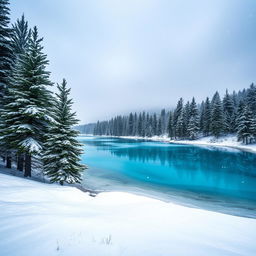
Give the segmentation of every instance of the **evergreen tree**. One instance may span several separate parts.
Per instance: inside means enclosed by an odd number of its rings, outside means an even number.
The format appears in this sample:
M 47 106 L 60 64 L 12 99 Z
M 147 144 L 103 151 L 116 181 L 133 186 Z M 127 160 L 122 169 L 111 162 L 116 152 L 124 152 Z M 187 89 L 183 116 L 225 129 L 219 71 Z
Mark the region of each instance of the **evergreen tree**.
M 21 19 L 17 19 L 16 23 L 12 26 L 11 43 L 12 48 L 15 59 L 14 59 L 16 63 L 18 59 L 18 58 L 22 56 L 28 49 L 29 44 L 29 40 L 31 32 L 29 28 L 28 27 L 28 23 L 25 19 L 24 15 L 22 15 Z M 21 171 L 23 171 L 24 167 L 24 155 L 22 154 L 18 154 L 17 157 L 17 169 Z
M 237 129 L 238 141 L 241 141 L 246 144 L 250 143 L 254 140 L 255 136 L 256 121 L 253 116 L 253 114 L 251 110 L 247 105 L 243 105 L 243 107 L 241 107 L 242 111 L 240 114 L 238 118 L 238 127 Z
M 146 115 L 144 111 L 143 110 L 142 117 L 142 131 L 141 136 L 144 137 L 145 137 L 146 131 Z
M 161 125 L 161 130 L 162 128 L 161 134 L 165 134 L 166 130 L 166 119 L 165 121 L 166 117 L 166 113 L 165 109 L 162 109 L 161 112 L 160 116 L 162 124 Z
M 253 84 L 252 83 L 250 87 L 247 91 L 246 101 L 250 109 L 254 114 L 255 116 L 256 114 L 256 86 Z
M 13 53 L 10 40 L 12 31 L 9 27 L 10 20 L 9 15 L 9 1 L 7 0 L 0 0 L 0 108 L 2 104 L 2 99 L 5 94 L 5 92 L 9 82 L 9 77 L 11 73 L 13 62 Z
M 230 133 L 234 132 L 235 124 L 235 112 L 234 103 L 232 98 L 229 94 L 227 90 L 226 89 L 226 93 L 223 99 L 223 107 L 224 125 L 224 130 L 226 133 Z
M 24 54 L 27 49 L 28 49 L 29 45 L 29 39 L 31 34 L 31 30 L 28 27 L 28 23 L 25 19 L 24 15 L 22 15 L 21 19 L 17 19 L 16 23 L 12 26 L 11 43 L 13 51 L 14 54 L 16 58 L 20 55 Z
M 199 118 L 199 127 L 200 131 L 203 131 L 203 125 L 205 114 L 205 103 L 203 100 L 200 105 Z
M 152 128 L 153 122 L 153 118 L 151 115 L 150 117 L 148 113 L 147 116 L 147 129 L 146 136 L 148 137 L 152 137 L 153 135 L 153 126 Z
M 6 126 L 4 120 L 4 116 L 2 110 L 4 104 L 4 97 L 9 84 L 9 76 L 10 76 L 13 63 L 13 54 L 10 41 L 11 34 L 11 30 L 9 27 L 10 20 L 9 15 L 9 0 L 0 0 L 0 109 L 1 113 L 0 118 L 0 135 L 3 136 L 3 132 Z M 4 141 L 0 139 L 0 153 L 2 154 L 3 158 L 7 160 L 6 165 L 7 168 L 11 168 L 11 153 L 12 153 L 9 149 L 9 145 L 4 143 Z
M 153 132 L 152 130 L 153 135 L 157 135 L 157 116 L 155 112 L 153 116 L 153 121 L 152 128 Z
M 184 113 L 184 109 L 182 108 L 179 116 L 178 119 L 176 126 L 176 130 L 175 133 L 177 137 L 183 139 L 185 135 L 185 124 Z
M 68 183 L 80 183 L 81 179 L 81 172 L 86 168 L 79 163 L 81 154 L 82 154 L 81 145 L 77 140 L 78 132 L 72 128 L 72 127 L 79 122 L 76 118 L 76 114 L 72 111 L 72 105 L 73 103 L 71 99 L 69 99 L 70 89 L 67 88 L 67 84 L 64 78 L 61 85 L 57 85 L 59 92 L 56 94 L 57 98 L 53 112 L 53 116 L 54 120 L 53 125 L 49 127 L 48 132 L 46 136 L 46 141 L 44 144 L 43 163 L 44 165 L 44 173 L 50 178 L 51 182 L 59 182 L 62 186 L 65 182 Z
M 174 110 L 173 119 L 173 123 L 175 134 L 174 136 L 176 137 L 177 124 L 179 117 L 181 114 L 183 107 L 183 100 L 181 97 L 179 101 L 178 101 L 176 109 Z M 184 117 L 183 118 L 184 120 Z
M 183 110 L 184 116 L 184 132 L 183 136 L 185 137 L 189 137 L 188 130 L 189 121 L 191 116 L 190 104 L 189 100 L 185 105 Z
M 131 136 L 133 132 L 133 128 L 134 124 L 133 115 L 131 112 L 129 116 L 129 120 L 128 123 L 129 121 L 128 135 Z
M 217 137 L 220 136 L 223 131 L 223 113 L 221 100 L 218 92 L 216 92 L 213 97 L 211 104 L 211 132 L 213 135 Z
M 142 122 L 143 122 L 141 113 L 140 112 L 138 119 L 138 136 L 142 136 L 143 132 L 142 133 L 143 126 Z
M 190 105 L 190 117 L 188 127 L 188 132 L 189 138 L 193 140 L 197 138 L 198 137 L 199 127 L 199 121 L 197 105 L 196 104 L 194 96 Z
M 173 118 L 173 114 L 171 111 L 169 115 L 168 128 L 168 134 L 171 140 L 172 138 L 173 140 L 175 132 L 174 131 Z
M 42 39 L 38 37 L 37 27 L 35 27 L 30 40 L 28 50 L 18 58 L 13 70 L 13 73 L 6 97 L 6 103 L 2 113 L 4 117 L 4 122 L 6 123 L 6 127 L 3 132 L 3 139 L 4 143 L 9 145 L 11 149 L 15 149 L 20 153 L 25 153 L 25 176 L 31 176 L 31 159 L 32 155 L 38 155 L 41 151 L 45 132 L 50 123 L 51 118 L 49 113 L 52 105 L 52 95 L 48 88 L 52 84 L 49 78 L 50 72 L 46 71 L 46 67 L 48 64 L 47 56 L 42 52 L 43 48 L 41 45 Z
M 162 133 L 162 122 L 161 117 L 159 117 L 157 127 L 157 134 L 159 137 Z
M 207 96 L 204 107 L 203 125 L 203 131 L 204 135 L 208 136 L 210 132 L 211 124 L 211 106 L 209 98 Z
M 133 132 L 133 134 L 132 132 L 133 136 L 136 136 L 137 134 L 137 121 L 138 123 L 137 118 L 137 113 L 135 113 L 134 116 Z

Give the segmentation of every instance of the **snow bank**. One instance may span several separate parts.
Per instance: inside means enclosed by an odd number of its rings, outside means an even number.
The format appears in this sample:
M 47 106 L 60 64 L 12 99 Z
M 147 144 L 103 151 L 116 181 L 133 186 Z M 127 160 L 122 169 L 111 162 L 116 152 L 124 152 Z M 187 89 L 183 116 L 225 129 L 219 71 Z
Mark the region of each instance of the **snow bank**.
M 163 136 L 144 137 L 134 136 L 109 136 L 110 137 L 116 137 L 128 139 L 145 140 L 173 143 L 180 144 L 201 145 L 209 146 L 226 147 L 234 148 L 246 151 L 248 151 L 256 153 L 256 144 L 251 144 L 247 145 L 243 144 L 240 142 L 238 142 L 236 136 L 232 135 L 224 136 L 217 138 L 213 136 L 209 136 L 205 137 L 195 140 L 170 140 L 169 136 Z M 103 136 L 103 137 L 107 137 L 107 136 Z
M 256 255 L 256 219 L 238 217 L 197 209 L 189 208 L 144 197 L 126 193 L 116 192 L 102 193 L 94 198 L 74 188 L 40 183 L 33 181 L 7 175 L 0 174 L 0 255 L 9 256 L 50 256 L 54 255 L 73 256 L 167 256 L 172 255 L 176 256 L 183 255 L 209 256 L 234 255 Z

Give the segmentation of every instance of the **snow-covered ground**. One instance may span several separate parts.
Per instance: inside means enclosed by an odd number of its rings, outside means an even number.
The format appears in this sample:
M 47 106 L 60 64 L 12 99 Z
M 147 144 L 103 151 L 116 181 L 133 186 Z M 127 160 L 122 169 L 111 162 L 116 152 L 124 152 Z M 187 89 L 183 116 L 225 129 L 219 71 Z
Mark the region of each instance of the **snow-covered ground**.
M 201 145 L 212 146 L 225 147 L 229 147 L 238 149 L 246 151 L 255 152 L 256 154 L 256 144 L 251 144 L 247 145 L 243 144 L 240 142 L 238 142 L 236 136 L 232 135 L 227 135 L 229 136 L 224 136 L 217 138 L 210 136 L 205 137 L 195 140 L 172 140 L 167 136 L 157 136 L 149 137 L 129 136 L 119 136 L 120 138 L 133 139 L 141 140 L 141 139 L 154 141 L 165 142 L 176 143 L 180 144 Z M 115 137 L 117 136 L 113 136 L 111 137 Z
M 256 219 L 245 218 L 181 206 L 171 203 L 167 203 L 149 198 L 121 192 L 102 193 L 93 198 L 87 194 L 75 188 L 42 183 L 0 173 L 0 256 L 50 256 L 54 255 L 83 256 L 183 256 L 196 256 L 249 255 L 256 256 Z

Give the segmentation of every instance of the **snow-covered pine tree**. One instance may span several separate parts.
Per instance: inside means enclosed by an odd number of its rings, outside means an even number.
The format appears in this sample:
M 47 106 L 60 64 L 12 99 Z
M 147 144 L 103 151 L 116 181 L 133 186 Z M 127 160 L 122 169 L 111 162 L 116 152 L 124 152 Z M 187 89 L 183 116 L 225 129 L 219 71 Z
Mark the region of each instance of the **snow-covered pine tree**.
M 162 133 L 162 124 L 161 115 L 158 120 L 157 127 L 157 134 L 159 137 Z
M 251 84 L 250 88 L 247 90 L 246 103 L 249 107 L 252 112 L 256 115 L 256 86 L 253 84 Z
M 178 102 L 175 111 L 174 109 L 173 118 L 173 124 L 175 133 L 174 137 L 176 137 L 177 124 L 179 116 L 180 116 L 183 108 L 183 100 L 181 97 Z
M 169 115 L 168 128 L 168 135 L 170 139 L 173 139 L 174 137 L 174 133 L 173 118 L 173 114 L 171 111 Z
M 161 120 L 162 124 L 161 125 L 161 130 L 162 128 L 161 134 L 165 134 L 166 132 L 166 113 L 165 109 L 162 109 L 160 115 Z
M 153 116 L 151 115 L 150 114 L 149 118 L 147 135 L 148 137 L 152 137 L 153 135 Z
M 48 132 L 46 136 L 46 141 L 44 145 L 43 159 L 44 169 L 44 173 L 49 177 L 52 182 L 59 182 L 62 186 L 65 182 L 68 183 L 80 183 L 81 179 L 81 172 L 85 169 L 84 165 L 80 164 L 80 157 L 82 153 L 81 144 L 77 141 L 78 131 L 74 130 L 73 127 L 78 121 L 76 118 L 76 113 L 72 112 L 72 99 L 69 98 L 70 91 L 71 90 L 67 88 L 67 84 L 64 78 L 61 85 L 57 85 L 59 92 L 56 94 L 57 98 L 53 111 L 53 115 L 54 121 Z
M 29 43 L 29 39 L 31 34 L 31 30 L 28 27 L 28 23 L 25 19 L 24 15 L 22 15 L 21 19 L 17 19 L 16 23 L 12 26 L 11 43 L 12 48 L 15 59 L 15 63 L 28 49 Z M 21 171 L 23 171 L 24 167 L 24 156 L 21 152 L 17 156 L 17 169 Z
M 134 120 L 133 115 L 134 114 L 130 113 L 129 118 L 128 124 L 129 122 L 128 131 L 128 135 L 131 136 L 133 132 L 133 130 Z
M 134 116 L 133 123 L 133 127 L 132 136 L 136 136 L 137 134 L 137 113 L 135 113 Z
M 24 177 L 31 176 L 31 160 L 32 156 L 38 155 L 41 151 L 44 139 L 44 134 L 50 123 L 50 109 L 52 105 L 52 94 L 48 87 L 53 85 L 52 84 L 49 78 L 50 72 L 46 71 L 46 67 L 48 64 L 47 56 L 42 52 L 43 48 L 41 45 L 42 39 L 38 37 L 38 32 L 36 27 L 32 30 L 32 35 L 29 41 L 28 50 L 18 58 L 14 67 L 9 88 L 8 89 L 7 100 L 8 104 L 5 104 L 3 111 L 6 127 L 3 138 L 4 142 L 17 151 L 25 154 L 25 168 Z
M 216 137 L 220 136 L 223 131 L 223 112 L 221 100 L 218 92 L 216 92 L 213 97 L 211 104 L 211 131 L 212 135 L 216 136 Z
M 24 53 L 28 48 L 29 44 L 29 40 L 31 33 L 31 31 L 28 26 L 28 22 L 25 19 L 24 13 L 21 18 L 16 21 L 12 26 L 11 43 L 14 55 L 15 55 L 15 58 Z
M 252 142 L 255 138 L 255 133 L 256 121 L 250 108 L 246 105 L 242 103 L 241 104 L 239 107 L 240 111 L 239 109 L 238 124 L 237 131 L 238 141 L 242 141 L 243 143 L 248 144 Z
M 139 113 L 138 120 L 138 129 L 137 133 L 138 131 L 138 136 L 142 136 L 142 132 L 143 126 L 142 121 L 143 123 L 142 118 L 142 117 L 141 113 Z
M 195 101 L 195 100 L 194 96 L 193 98 L 190 105 L 190 116 L 187 131 L 188 129 L 188 134 L 189 138 L 193 140 L 197 138 L 198 137 L 199 129 L 199 119 L 197 105 Z
M 152 129 L 153 131 L 152 130 L 153 135 L 157 135 L 157 116 L 155 112 L 153 115 L 153 120 Z
M 205 112 L 204 114 L 205 110 L 205 103 L 203 100 L 199 106 L 200 107 L 199 110 L 199 127 L 200 131 L 203 131 L 203 123 Z
M 9 15 L 9 0 L 0 0 L 0 111 L 2 111 L 3 105 L 5 104 L 3 99 L 6 93 L 7 88 L 9 84 L 9 79 L 11 71 L 13 64 L 13 54 L 10 40 L 11 34 L 11 30 L 9 27 L 10 20 Z M 6 158 L 6 167 L 11 168 L 11 153 L 9 150 L 8 145 L 4 144 L 2 140 L 0 140 L 0 153 L 5 160 Z M 1 112 L 0 118 L 0 135 L 2 135 L 3 130 L 5 127 L 5 123 L 3 119 L 3 115 Z
M 188 128 L 189 122 L 191 115 L 190 107 L 190 103 L 188 100 L 184 107 L 184 138 L 187 137 L 189 137 Z
M 146 116 L 145 111 L 143 111 L 142 116 L 142 132 L 141 136 L 144 137 L 145 137 L 146 131 Z
M 10 20 L 9 15 L 9 1 L 7 0 L 0 0 L 0 107 L 2 104 L 2 99 L 5 93 L 5 91 L 8 85 L 9 77 L 11 73 L 13 62 L 13 53 L 10 40 L 12 31 L 9 27 Z
M 235 128 L 235 112 L 234 103 L 232 98 L 226 89 L 226 93 L 223 99 L 223 107 L 224 125 L 224 131 L 227 133 L 233 133 Z
M 176 125 L 175 136 L 181 139 L 183 139 L 185 135 L 185 127 L 184 112 L 184 108 L 182 108 L 180 114 L 178 118 L 177 124 Z
M 209 98 L 207 97 L 205 101 L 204 108 L 203 125 L 203 131 L 204 135 L 208 136 L 210 132 L 211 122 L 211 106 Z

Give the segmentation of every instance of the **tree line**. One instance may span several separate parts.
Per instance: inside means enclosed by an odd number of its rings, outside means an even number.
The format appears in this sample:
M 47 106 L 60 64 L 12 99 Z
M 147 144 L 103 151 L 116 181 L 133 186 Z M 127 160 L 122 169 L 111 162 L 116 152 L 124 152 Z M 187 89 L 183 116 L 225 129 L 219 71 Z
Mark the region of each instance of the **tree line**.
M 24 15 L 13 24 L 11 26 L 9 14 L 10 12 L 8 0 L 0 0 L 0 116 L 0 153 L 7 168 L 11 168 L 13 163 L 18 170 L 24 172 L 24 177 L 30 177 L 32 172 L 33 167 L 39 168 L 49 177 L 52 182 L 58 182 L 62 185 L 64 182 L 71 183 L 80 182 L 81 178 L 81 172 L 85 167 L 80 164 L 81 146 L 76 139 L 78 132 L 72 128 L 74 124 L 77 124 L 76 114 L 72 111 L 72 101 L 69 97 L 70 92 L 65 79 L 57 87 L 58 92 L 54 95 L 51 89 L 54 85 L 50 79 L 50 73 L 47 69 L 49 62 L 42 46 L 43 38 L 40 37 L 36 26 L 30 29 Z M 37 162 L 37 166 L 33 165 Z
M 217 137 L 229 134 L 237 134 L 237 140 L 247 144 L 256 142 L 256 86 L 253 84 L 248 88 L 231 94 L 227 91 L 222 99 L 217 91 L 210 100 L 209 96 L 199 104 L 198 104 L 193 96 L 191 101 L 184 102 L 183 98 L 180 98 L 175 109 L 168 111 L 164 109 L 159 114 L 142 112 L 136 113 L 132 113 L 123 116 L 119 115 L 107 121 L 99 121 L 94 125 L 93 134 L 98 135 L 123 136 L 134 136 L 147 137 L 167 135 L 172 139 L 187 139 L 194 140 L 204 136 L 213 136 Z M 87 126 L 82 127 L 85 130 Z

